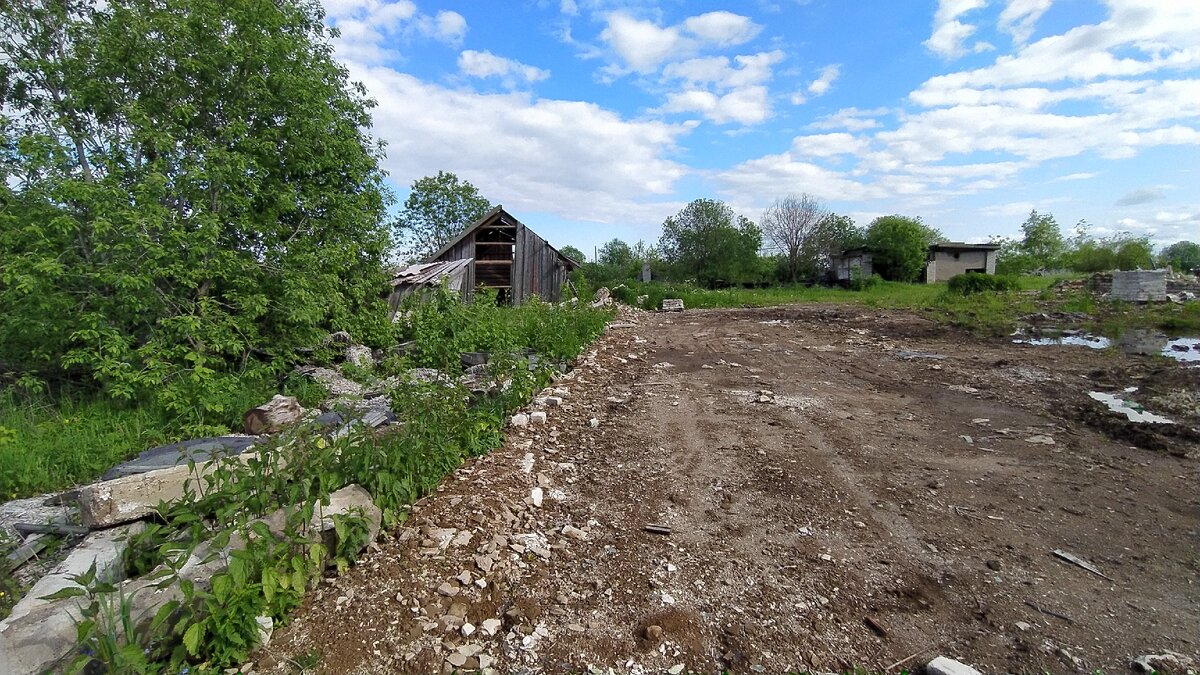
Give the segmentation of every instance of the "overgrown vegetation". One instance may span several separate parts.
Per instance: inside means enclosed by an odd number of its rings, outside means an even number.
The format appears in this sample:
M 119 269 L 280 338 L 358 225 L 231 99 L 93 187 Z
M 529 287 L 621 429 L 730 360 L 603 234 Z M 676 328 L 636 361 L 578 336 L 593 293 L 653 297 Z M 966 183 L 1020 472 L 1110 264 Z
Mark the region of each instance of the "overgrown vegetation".
M 76 665 L 105 668 L 109 672 L 176 673 L 184 667 L 218 669 L 242 663 L 256 644 L 257 617 L 268 616 L 282 623 L 330 565 L 345 570 L 366 542 L 367 520 L 353 515 L 335 519 L 332 543 L 316 536 L 311 527 L 331 493 L 352 483 L 363 486 L 383 513 L 385 527 L 404 520 L 409 504 L 432 489 L 466 458 L 485 453 L 501 441 L 506 417 L 549 381 L 552 371 L 547 360 L 531 367 L 528 353 L 570 360 L 600 333 L 610 313 L 585 307 L 533 303 L 517 308 L 498 307 L 488 296 L 472 304 L 462 304 L 453 293 L 442 291 L 431 294 L 425 303 L 406 304 L 399 331 L 414 344 L 404 356 L 386 363 L 376 375 L 403 373 L 413 366 L 436 366 L 452 376 L 431 382 L 404 378 L 391 390 L 391 404 L 401 423 L 381 433 L 357 433 L 334 439 L 304 428 L 280 438 L 277 446 L 248 460 L 226 459 L 180 501 L 161 507 L 165 523 L 152 526 L 136 540 L 130 555 L 131 572 L 159 579 L 161 586 L 178 587 L 180 595 L 153 617 L 130 616 L 137 602 L 104 609 L 93 578 L 80 634 L 83 652 Z M 227 569 L 213 574 L 206 585 L 175 578 L 189 556 L 200 559 L 240 539 L 248 544 L 233 553 Z M 488 380 L 494 384 L 488 395 L 472 394 L 453 374 L 461 371 L 460 351 L 489 351 Z M 148 621 L 154 641 L 147 641 L 124 627 Z M 281 513 L 285 522 L 272 533 L 267 523 L 279 525 Z
M 368 344 L 382 345 L 391 337 L 382 298 L 386 286 L 382 263 L 390 241 L 383 220 L 389 198 L 378 163 L 381 147 L 368 137 L 371 102 L 335 60 L 319 5 L 291 0 L 175 3 L 144 0 L 25 0 L 0 7 L 0 205 L 0 372 L 18 373 L 23 382 L 87 385 L 102 398 L 152 405 L 196 425 L 225 414 L 225 400 L 245 379 L 270 378 L 285 370 L 297 347 L 310 347 L 331 330 L 346 329 Z
M 1005 275 L 991 275 L 976 273 L 967 273 L 954 276 L 948 281 L 947 288 L 948 292 L 964 296 L 976 294 L 988 291 L 998 292 L 1016 290 L 1020 285 L 1016 278 Z

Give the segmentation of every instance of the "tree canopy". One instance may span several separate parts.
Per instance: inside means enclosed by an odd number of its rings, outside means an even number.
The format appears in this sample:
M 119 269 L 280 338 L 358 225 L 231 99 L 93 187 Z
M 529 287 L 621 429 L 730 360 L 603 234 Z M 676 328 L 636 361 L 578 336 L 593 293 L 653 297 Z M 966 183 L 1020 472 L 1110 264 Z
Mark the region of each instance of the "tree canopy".
M 664 260 L 675 267 L 676 274 L 695 279 L 699 283 L 709 286 L 743 281 L 754 275 L 759 263 L 758 252 L 762 243 L 762 236 L 758 227 L 745 217 L 734 213 L 730 207 L 721 201 L 708 199 L 697 199 L 688 204 L 679 213 L 665 220 L 659 244 L 659 251 Z
M 587 261 L 587 256 L 579 249 L 570 245 L 566 245 L 559 249 L 560 253 L 574 261 L 581 264 Z
M 453 173 L 440 171 L 434 176 L 427 176 L 415 181 L 399 215 L 394 225 L 395 235 L 404 255 L 412 261 L 422 260 L 437 251 L 476 220 L 484 216 L 492 207 L 491 202 L 480 194 L 479 190 L 468 181 L 461 180 Z
M 212 405 L 213 396 L 251 356 L 284 357 L 296 346 L 312 344 L 329 328 L 348 328 L 367 340 L 389 330 L 379 300 L 386 286 L 380 265 L 390 243 L 382 221 L 389 198 L 377 162 L 381 147 L 368 137 L 370 101 L 335 60 L 318 5 L 292 0 L 164 3 L 151 0 L 23 0 L 0 8 L 0 181 L 0 363 L 9 368 L 46 377 L 80 377 L 97 381 L 112 395 L 130 397 L 152 391 L 178 412 Z
M 633 260 L 633 252 L 629 245 L 618 238 L 614 238 L 601 246 L 598 251 L 597 262 L 603 265 L 618 266 L 624 267 L 629 265 Z
M 795 282 L 800 278 L 803 270 L 806 276 L 815 276 L 820 258 L 819 227 L 828 213 L 823 204 L 814 196 L 805 193 L 798 195 L 790 195 L 776 200 L 765 212 L 762 219 L 762 230 L 766 238 L 773 243 L 783 257 L 786 268 L 786 281 Z
M 1161 256 L 1165 264 L 1178 271 L 1191 271 L 1200 269 L 1200 244 L 1189 241 L 1180 241 L 1166 247 L 1162 252 Z
M 897 281 L 910 282 L 918 280 L 925 266 L 929 246 L 943 239 L 937 230 L 924 225 L 919 219 L 896 215 L 878 217 L 867 227 L 866 243 L 872 254 L 872 268 L 885 279 Z

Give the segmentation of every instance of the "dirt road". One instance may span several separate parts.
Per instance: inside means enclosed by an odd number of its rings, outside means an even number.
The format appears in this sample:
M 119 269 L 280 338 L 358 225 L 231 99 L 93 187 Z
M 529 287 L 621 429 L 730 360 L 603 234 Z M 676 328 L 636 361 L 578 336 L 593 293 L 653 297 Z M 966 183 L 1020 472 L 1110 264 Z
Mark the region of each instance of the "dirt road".
M 835 306 L 632 315 L 617 320 L 569 378 L 560 382 L 563 406 L 547 406 L 549 424 L 512 429 L 504 447 L 459 469 L 437 493 L 418 504 L 409 523 L 347 575 L 323 587 L 258 658 L 258 668 L 286 671 L 306 654 L 319 655 L 324 673 L 429 672 L 453 668 L 556 673 L 601 670 L 660 672 L 755 672 L 913 669 L 941 653 L 990 672 L 1127 672 L 1132 657 L 1169 650 L 1200 660 L 1200 474 L 1196 458 L 1200 369 L 1079 347 L 1033 347 L 951 331 L 910 313 Z M 1175 401 L 1175 426 L 1133 425 L 1087 397 L 1088 391 L 1114 391 L 1139 385 L 1138 398 Z M 1099 575 L 1053 556 L 1056 549 L 1090 562 Z M 647 532 L 647 524 L 666 525 L 671 534 Z

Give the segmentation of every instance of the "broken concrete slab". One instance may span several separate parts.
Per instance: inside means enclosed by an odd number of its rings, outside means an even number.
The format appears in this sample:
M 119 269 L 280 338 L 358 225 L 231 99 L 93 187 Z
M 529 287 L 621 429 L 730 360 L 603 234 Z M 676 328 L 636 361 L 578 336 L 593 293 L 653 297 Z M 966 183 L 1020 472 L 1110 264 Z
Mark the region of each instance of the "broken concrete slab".
M 79 490 L 80 515 L 82 524 L 92 529 L 104 528 L 144 518 L 157 512 L 159 503 L 175 501 L 183 497 L 189 484 L 195 486 L 200 484 L 204 476 L 216 469 L 220 460 L 210 460 L 190 467 L 186 464 L 113 479 L 86 486 Z
M 128 546 L 130 537 L 145 530 L 145 523 L 139 522 L 92 533 L 70 551 L 65 559 L 33 585 L 25 595 L 13 608 L 8 619 L 17 620 L 39 606 L 53 602 L 44 598 L 67 588 L 80 588 L 72 579 L 87 573 L 94 563 L 96 570 L 96 578 L 101 581 L 116 582 L 124 579 L 124 554 Z
M 75 645 L 76 623 L 80 616 L 80 606 L 85 599 L 76 597 L 47 602 L 33 606 L 21 616 L 11 616 L 0 623 L 0 672 L 4 675 L 23 675 L 44 672 L 64 665 Z M 123 582 L 120 592 L 101 595 L 101 602 L 120 603 L 121 594 L 131 602 L 131 614 L 136 625 L 150 619 L 168 602 L 183 598 L 178 583 L 159 588 L 160 579 L 143 578 Z M 372 538 L 377 534 L 382 515 L 361 486 L 351 485 L 330 495 L 330 504 L 323 507 L 314 515 L 313 526 L 322 530 L 333 527 L 332 516 L 362 511 L 371 525 Z M 178 571 L 178 578 L 206 587 L 212 577 L 226 569 L 231 558 L 231 550 L 245 547 L 245 539 L 236 534 L 230 538 L 229 549 L 214 550 L 207 542 L 198 545 Z M 274 534 L 280 534 L 288 509 L 281 509 L 264 519 Z M 260 621 L 257 626 L 261 638 L 270 628 Z M 129 532 L 144 525 L 140 524 L 114 529 Z M 124 571 L 119 561 L 116 569 Z
M 144 451 L 132 460 L 122 463 L 111 469 L 102 476 L 102 480 L 106 481 L 137 474 L 184 465 L 192 461 L 197 463 L 206 462 L 211 459 L 244 453 L 252 449 L 257 439 L 251 436 L 239 436 L 229 435 L 194 439 L 157 447 Z

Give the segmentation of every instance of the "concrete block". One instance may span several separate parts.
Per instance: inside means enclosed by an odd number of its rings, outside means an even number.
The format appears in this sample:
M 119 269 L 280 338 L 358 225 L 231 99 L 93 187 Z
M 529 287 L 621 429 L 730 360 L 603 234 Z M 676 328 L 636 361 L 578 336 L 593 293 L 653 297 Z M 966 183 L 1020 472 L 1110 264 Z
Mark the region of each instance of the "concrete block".
M 1112 273 L 1112 279 L 1111 298 L 1129 302 L 1161 302 L 1166 300 L 1168 270 L 1133 270 L 1131 271 L 1117 271 Z
M 93 529 L 106 527 L 142 519 L 156 512 L 159 503 L 174 501 L 183 497 L 188 483 L 198 486 L 202 485 L 202 477 L 216 468 L 216 462 L 210 461 L 196 465 L 194 470 L 185 465 L 156 470 L 97 483 L 81 488 L 79 493 L 80 513 L 82 525 Z
M 43 598 L 67 588 L 80 588 L 71 578 L 86 573 L 95 563 L 97 579 L 114 583 L 124 579 L 124 555 L 131 537 L 145 529 L 145 523 L 139 522 L 92 533 L 70 551 L 65 559 L 34 584 L 20 601 L 15 605 L 6 621 L 15 621 L 31 612 L 34 608 L 54 602 Z

